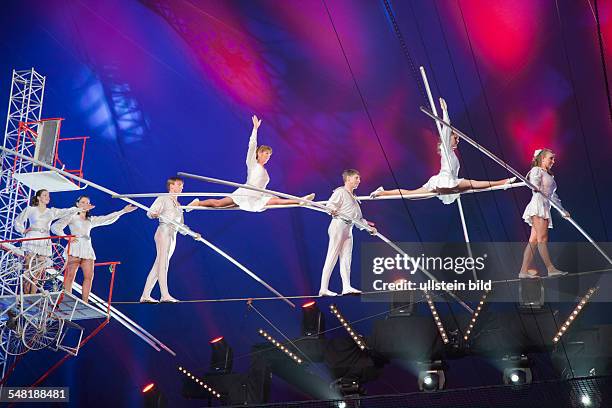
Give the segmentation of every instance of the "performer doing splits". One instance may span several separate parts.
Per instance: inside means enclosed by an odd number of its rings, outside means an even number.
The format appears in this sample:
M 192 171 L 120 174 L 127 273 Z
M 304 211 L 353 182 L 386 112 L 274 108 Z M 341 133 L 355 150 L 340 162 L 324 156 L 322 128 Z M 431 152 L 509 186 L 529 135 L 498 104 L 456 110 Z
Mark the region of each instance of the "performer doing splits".
M 340 273 L 343 287 L 342 294 L 362 293 L 357 289 L 351 287 L 350 280 L 353 240 L 352 234 L 353 222 L 341 219 L 342 215 L 359 220 L 371 227 L 369 231 L 372 235 L 378 233 L 373 223 L 367 221 L 363 218 L 359 203 L 354 195 L 354 191 L 360 183 L 360 173 L 356 170 L 351 169 L 343 171 L 342 175 L 344 186 L 335 189 L 326 206 L 332 210 L 332 219 L 328 228 L 329 241 L 327 253 L 322 273 L 319 296 L 337 296 L 335 292 L 329 290 L 328 286 L 331 274 L 340 257 Z M 365 229 L 359 226 L 360 229 Z
M 516 180 L 516 177 L 494 181 L 485 181 L 469 180 L 458 178 L 460 163 L 454 151 L 457 147 L 459 142 L 459 136 L 453 132 L 450 127 L 443 125 L 441 140 L 438 145 L 438 153 L 440 156 L 440 172 L 430 178 L 426 184 L 419 188 L 414 190 L 399 189 L 389 190 L 384 190 L 382 186 L 370 194 L 372 198 L 381 196 L 400 195 L 407 196 L 415 194 L 432 193 L 441 194 L 437 197 L 445 204 L 451 204 L 459 197 L 459 193 L 472 189 L 482 189 L 506 184 L 510 184 Z M 443 120 L 450 123 L 447 105 L 444 99 L 440 97 L 440 103 L 443 113 Z
M 96 258 L 94 250 L 91 241 L 91 230 L 96 227 L 113 224 L 124 214 L 136 210 L 136 206 L 128 205 L 121 210 L 114 212 L 104 216 L 90 216 L 90 212 L 81 210 L 78 214 L 72 214 L 57 221 L 52 225 L 51 229 L 55 235 L 65 235 L 64 230 L 68 225 L 70 229 L 70 234 L 75 236 L 64 254 L 67 259 L 67 265 L 64 280 L 64 291 L 68 293 L 72 293 L 72 286 L 79 267 L 83 270 L 82 299 L 87 304 L 93 281 L 94 273 L 94 262 Z M 76 202 L 76 206 L 80 209 L 90 205 L 90 200 L 88 196 L 80 196 Z
M 15 230 L 26 238 L 38 238 L 49 237 L 51 223 L 56 219 L 75 214 L 82 209 L 75 207 L 66 209 L 48 208 L 47 206 L 50 202 L 50 195 L 47 190 L 41 189 L 36 192 L 29 205 L 15 220 Z M 50 258 L 52 254 L 52 244 L 50 239 L 40 239 L 38 240 L 24 241 L 21 246 L 25 254 L 25 262 L 30 274 L 36 279 L 42 279 L 44 273 L 47 267 L 53 266 Z M 31 284 L 29 280 L 25 280 L 23 284 L 24 293 L 36 294 L 36 286 Z M 88 210 L 95 208 L 90 203 L 82 208 Z M 27 229 L 25 226 L 27 221 L 29 225 Z
M 265 206 L 270 205 L 286 205 L 303 204 L 299 201 L 290 199 L 283 199 L 267 194 L 243 188 L 239 188 L 229 196 L 222 199 L 209 199 L 201 201 L 197 199 L 193 200 L 188 206 L 217 207 L 239 207 L 243 210 L 253 212 L 259 212 L 265 210 Z M 257 131 L 262 122 L 255 115 L 252 117 L 253 129 L 250 137 L 246 160 L 247 170 L 247 179 L 246 184 L 259 188 L 266 188 L 270 180 L 267 170 L 264 167 L 269 160 L 272 154 L 272 147 L 264 145 L 257 146 Z M 308 200 L 313 200 L 316 194 L 312 193 L 302 198 Z
M 147 216 L 152 219 L 159 218 L 159 224 L 154 237 L 157 253 L 156 259 L 148 276 L 145 285 L 140 301 L 142 303 L 157 303 L 158 301 L 151 297 L 151 292 L 157 281 L 159 285 L 161 295 L 160 302 L 177 302 L 178 300 L 174 298 L 169 294 L 167 282 L 167 276 L 170 258 L 172 257 L 175 247 L 176 242 L 177 228 L 170 221 L 183 225 L 183 211 L 175 196 L 159 196 L 151 206 Z M 184 183 L 180 177 L 169 177 L 166 183 L 168 192 L 177 194 L 182 192 Z M 188 228 L 185 225 L 184 230 L 180 228 L 179 232 L 183 235 L 187 235 Z M 200 239 L 199 233 L 194 239 Z
M 551 204 L 548 197 L 561 207 L 561 203 L 556 193 L 557 186 L 551 170 L 555 162 L 555 155 L 549 148 L 535 150 L 533 158 L 532 167 L 527 176 L 528 180 L 537 188 L 533 192 L 532 197 L 523 214 L 523 220 L 531 226 L 531 231 L 529 242 L 524 251 L 523 262 L 519 274 L 519 278 L 537 278 L 537 271 L 530 268 L 537 248 L 550 276 L 560 276 L 568 273 L 558 270 L 551 261 L 547 246 L 548 238 L 548 229 L 553 227 L 551 213 Z M 566 219 L 570 214 L 563 208 L 563 215 Z

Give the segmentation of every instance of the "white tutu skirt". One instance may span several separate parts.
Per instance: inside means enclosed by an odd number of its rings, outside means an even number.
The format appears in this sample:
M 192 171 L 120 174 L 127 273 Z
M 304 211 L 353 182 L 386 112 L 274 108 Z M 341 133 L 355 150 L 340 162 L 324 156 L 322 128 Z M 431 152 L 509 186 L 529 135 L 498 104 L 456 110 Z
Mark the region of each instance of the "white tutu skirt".
M 32 254 L 48 257 L 52 256 L 52 245 L 51 240 L 47 239 L 40 239 L 42 240 L 23 241 L 21 247 L 23 251 Z M 26 234 L 25 238 L 33 238 L 46 237 L 50 235 L 44 234 L 33 231 L 27 234 Z
M 538 194 L 533 196 L 531 200 L 525 209 L 523 215 L 523 220 L 532 227 L 532 221 L 531 216 L 537 216 L 549 220 L 548 228 L 553 228 L 552 218 L 550 209 L 551 207 L 550 203 L 545 200 L 545 199 Z
M 435 192 L 440 189 L 456 188 L 463 179 L 461 178 L 456 178 L 447 174 L 441 173 L 431 177 L 422 187 L 422 188 L 426 189 L 431 192 Z M 461 194 L 447 194 L 445 195 L 439 195 L 438 198 L 445 204 L 450 204 L 454 202 Z
M 83 259 L 94 260 L 96 259 L 95 253 L 90 240 L 83 238 L 77 238 L 77 243 L 71 243 L 69 251 L 70 256 L 79 258 Z M 66 249 L 64 252 L 64 258 L 68 259 L 67 258 L 68 252 Z
M 240 188 L 235 191 L 230 196 L 236 205 L 240 207 L 243 210 L 253 212 L 259 212 L 264 211 L 267 203 L 273 196 L 268 194 L 262 193 L 247 189 Z

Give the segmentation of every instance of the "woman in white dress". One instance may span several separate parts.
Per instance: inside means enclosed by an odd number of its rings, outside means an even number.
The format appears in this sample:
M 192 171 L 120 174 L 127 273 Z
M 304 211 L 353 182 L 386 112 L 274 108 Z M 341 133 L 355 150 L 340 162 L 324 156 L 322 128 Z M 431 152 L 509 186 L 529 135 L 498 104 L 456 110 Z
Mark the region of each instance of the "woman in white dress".
M 77 213 L 80 209 L 76 207 L 65 209 L 49 208 L 47 207 L 50 202 L 50 193 L 43 189 L 36 192 L 32 198 L 29 205 L 15 220 L 15 230 L 26 238 L 42 238 L 49 237 L 51 224 L 54 220 Z M 26 269 L 32 264 L 37 265 L 29 274 L 36 274 L 37 278 L 41 278 L 47 267 L 51 265 L 52 244 L 50 239 L 37 239 L 39 240 L 24 241 L 21 247 L 25 253 Z M 23 281 L 24 293 L 36 293 L 36 286 L 31 284 L 27 279 Z M 90 204 L 83 208 L 87 210 L 94 208 Z M 26 222 L 28 225 L 26 229 Z
M 460 166 L 459 160 L 455 153 L 459 142 L 459 136 L 454 133 L 451 128 L 443 125 L 441 141 L 438 145 L 438 152 L 440 156 L 440 172 L 429 179 L 426 184 L 419 188 L 414 190 L 400 189 L 384 190 L 382 186 L 370 194 L 372 198 L 381 196 L 398 195 L 406 196 L 415 194 L 434 193 L 441 194 L 437 197 L 445 204 L 451 204 L 459 197 L 459 193 L 472 189 L 482 189 L 511 183 L 517 179 L 515 177 L 493 181 L 486 181 L 468 180 L 458 177 Z M 440 103 L 443 113 L 443 120 L 450 123 L 447 105 L 444 99 L 440 98 Z
M 259 212 L 264 211 L 267 205 L 290 205 L 301 204 L 301 202 L 296 200 L 279 198 L 272 195 L 259 192 L 243 188 L 239 188 L 229 196 L 222 199 L 209 199 L 201 201 L 195 198 L 188 206 L 196 206 L 220 208 L 223 207 L 239 207 L 243 210 L 253 212 Z M 268 173 L 265 167 L 272 154 L 272 148 L 265 145 L 257 146 L 257 131 L 262 121 L 255 116 L 252 117 L 253 125 L 253 129 L 250 137 L 248 150 L 246 159 L 247 171 L 247 179 L 246 184 L 259 188 L 265 189 L 270 180 Z M 313 200 L 316 194 L 312 193 L 302 198 L 309 200 Z
M 91 230 L 96 227 L 113 224 L 124 214 L 136 210 L 136 207 L 132 205 L 125 206 L 122 210 L 114 212 L 104 216 L 90 216 L 89 211 L 81 210 L 90 205 L 90 200 L 88 196 L 81 196 L 76 200 L 76 205 L 81 211 L 75 214 L 71 214 L 55 222 L 51 228 L 52 232 L 57 235 L 65 235 L 64 230 L 68 225 L 70 229 L 70 234 L 75 236 L 64 253 L 67 263 L 64 279 L 64 291 L 68 293 L 72 293 L 72 286 L 79 267 L 82 269 L 84 277 L 82 287 L 82 300 L 87 304 L 93 281 L 94 273 L 94 262 L 96 258 L 94 250 L 91 242 Z
M 567 218 L 571 215 L 563 207 L 556 193 L 557 185 L 551 171 L 555 161 L 555 154 L 549 149 L 539 149 L 534 152 L 531 169 L 526 177 L 537 188 L 533 192 L 532 197 L 523 214 L 523 220 L 531 226 L 529 241 L 524 251 L 523 262 L 519 274 L 519 278 L 537 278 L 537 270 L 530 268 L 537 248 L 547 269 L 548 276 L 558 276 L 568 274 L 557 269 L 550 258 L 547 245 L 548 239 L 548 229 L 553 227 L 551 212 L 551 199 L 563 209 L 563 216 Z

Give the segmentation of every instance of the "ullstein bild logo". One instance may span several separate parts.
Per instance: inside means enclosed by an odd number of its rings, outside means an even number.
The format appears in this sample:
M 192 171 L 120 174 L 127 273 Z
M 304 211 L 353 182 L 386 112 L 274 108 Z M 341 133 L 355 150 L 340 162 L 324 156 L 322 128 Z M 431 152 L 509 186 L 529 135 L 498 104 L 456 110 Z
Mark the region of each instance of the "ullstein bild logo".
M 460 275 L 467 271 L 475 270 L 480 271 L 485 268 L 485 261 L 487 254 L 477 257 L 431 257 L 423 255 L 416 257 L 398 254 L 394 257 L 375 257 L 372 261 L 372 270 L 374 274 L 379 275 L 391 271 L 405 271 L 411 274 L 416 274 L 417 270 L 424 269 L 431 272 L 438 271 L 453 271 Z

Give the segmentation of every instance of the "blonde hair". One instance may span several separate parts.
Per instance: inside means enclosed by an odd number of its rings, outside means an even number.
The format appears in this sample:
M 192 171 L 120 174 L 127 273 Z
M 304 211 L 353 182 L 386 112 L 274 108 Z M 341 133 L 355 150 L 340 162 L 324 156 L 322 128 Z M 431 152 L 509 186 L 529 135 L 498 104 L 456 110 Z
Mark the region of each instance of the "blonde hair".
M 347 169 L 342 172 L 342 176 L 343 182 L 346 182 L 349 177 L 360 174 L 358 170 L 352 169 Z
M 258 158 L 258 156 L 260 152 L 264 151 L 268 151 L 271 153 L 273 152 L 272 148 L 270 146 L 266 145 L 261 145 L 257 147 L 256 152 L 256 161 Z
M 534 154 L 531 165 L 531 167 L 540 167 L 543 159 L 547 153 L 554 155 L 554 153 L 551 149 L 547 148 L 543 148 L 535 151 Z

